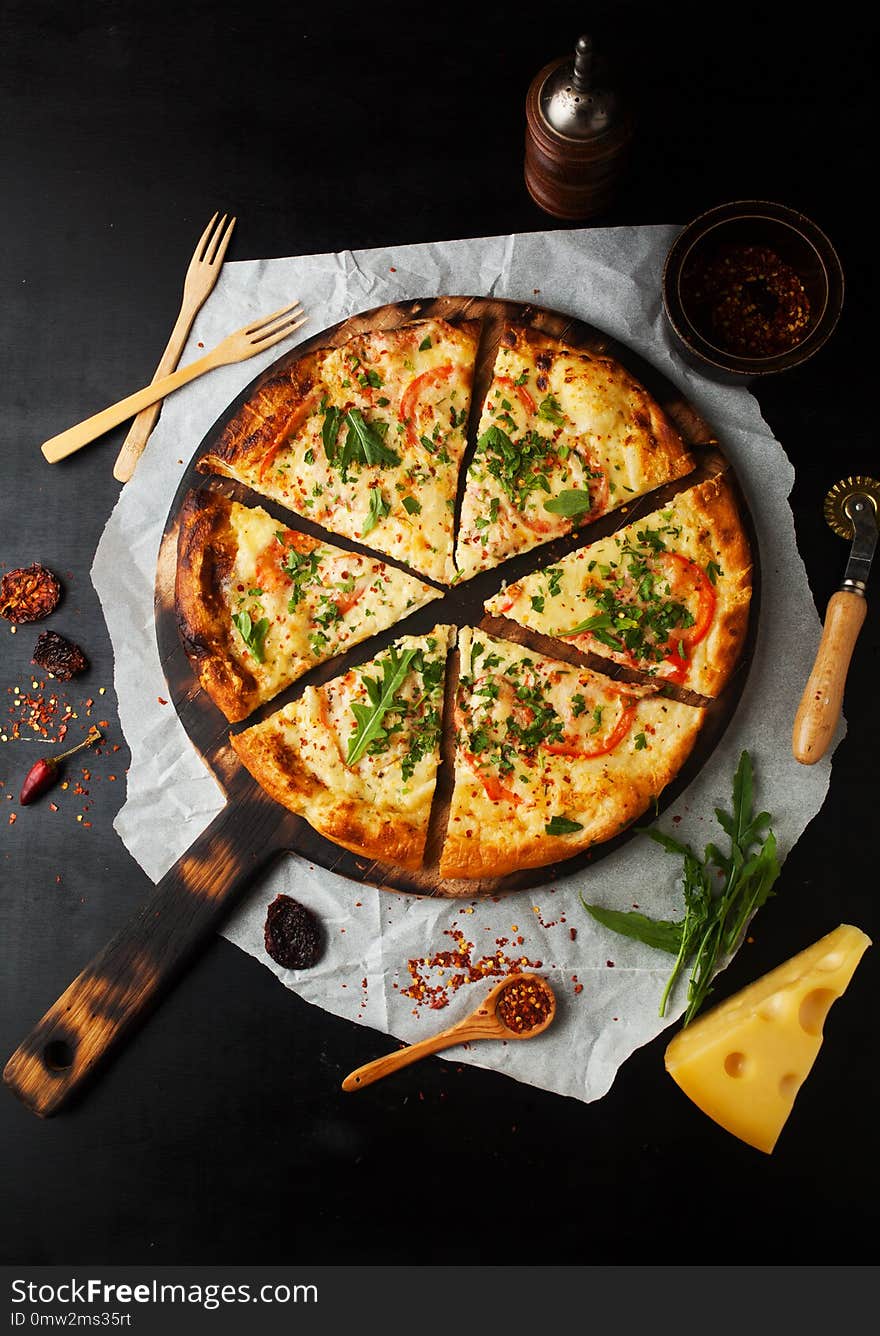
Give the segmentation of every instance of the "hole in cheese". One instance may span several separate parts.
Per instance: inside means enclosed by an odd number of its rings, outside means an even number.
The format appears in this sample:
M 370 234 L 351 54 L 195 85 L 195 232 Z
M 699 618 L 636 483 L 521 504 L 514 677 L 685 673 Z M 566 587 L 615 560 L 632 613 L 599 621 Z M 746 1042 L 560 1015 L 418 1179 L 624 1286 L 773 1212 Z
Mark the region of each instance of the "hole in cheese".
M 724 1069 L 729 1076 L 736 1078 L 742 1077 L 745 1074 L 747 1063 L 746 1055 L 741 1052 L 736 1051 L 727 1054 L 724 1061 Z
M 821 1036 L 825 1019 L 831 1006 L 839 995 L 828 988 L 817 988 L 810 991 L 803 999 L 800 1005 L 798 1016 L 800 1025 L 806 1033 L 816 1036 Z
M 793 1100 L 801 1084 L 801 1078 L 795 1074 L 789 1073 L 781 1077 L 779 1083 L 779 1091 L 781 1096 L 787 1100 Z

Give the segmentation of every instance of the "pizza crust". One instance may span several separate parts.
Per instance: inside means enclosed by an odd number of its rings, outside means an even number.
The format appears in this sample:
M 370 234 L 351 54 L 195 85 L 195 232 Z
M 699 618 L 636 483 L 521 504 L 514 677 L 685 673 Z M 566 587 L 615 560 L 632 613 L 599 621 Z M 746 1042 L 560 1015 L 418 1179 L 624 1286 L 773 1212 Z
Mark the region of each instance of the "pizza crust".
M 380 813 L 356 798 L 340 798 L 331 785 L 318 778 L 303 762 L 300 751 L 269 731 L 261 732 L 256 728 L 229 737 L 232 747 L 244 765 L 270 797 L 291 811 L 303 817 L 322 835 L 354 853 L 376 860 L 394 863 L 409 870 L 416 870 L 421 866 L 427 829 L 417 827 L 392 813 Z
M 223 591 L 224 575 L 231 569 L 235 559 L 235 541 L 230 523 L 231 501 L 215 492 L 195 490 L 187 494 L 181 507 L 178 538 L 175 601 L 178 630 L 186 653 L 204 689 L 231 723 L 246 718 L 261 702 L 260 688 L 255 676 L 241 662 L 232 647 L 232 628 Z

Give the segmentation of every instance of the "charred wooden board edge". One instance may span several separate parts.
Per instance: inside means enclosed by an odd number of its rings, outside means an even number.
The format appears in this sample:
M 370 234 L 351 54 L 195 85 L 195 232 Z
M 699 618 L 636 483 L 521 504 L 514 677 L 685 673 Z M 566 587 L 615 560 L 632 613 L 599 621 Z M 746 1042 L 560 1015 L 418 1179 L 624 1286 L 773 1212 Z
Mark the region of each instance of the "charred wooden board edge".
M 460 608 L 455 617 L 443 616 L 443 602 L 429 604 L 395 626 L 313 670 L 249 718 L 243 728 L 274 712 L 306 688 L 373 657 L 402 634 L 422 634 L 439 621 L 479 626 L 485 617 L 483 603 L 502 581 L 508 582 L 537 567 L 559 560 L 566 552 L 609 534 L 710 474 L 725 471 L 731 480 L 752 550 L 753 584 L 748 627 L 738 665 L 720 697 L 705 704 L 703 726 L 686 764 L 650 807 L 652 818 L 675 803 L 711 755 L 735 713 L 753 657 L 760 607 L 759 554 L 754 526 L 742 490 L 709 425 L 663 374 L 638 354 L 579 318 L 531 304 L 491 298 L 444 296 L 387 304 L 358 313 L 304 341 L 259 374 L 222 412 L 193 453 L 170 506 L 157 567 L 155 602 L 157 643 L 172 702 L 183 727 L 207 767 L 213 772 L 230 802 L 252 799 L 259 786 L 243 769 L 229 744 L 229 726 L 198 683 L 178 637 L 174 601 L 177 517 L 184 495 L 192 488 L 214 487 L 246 504 L 256 504 L 306 532 L 355 550 L 359 548 L 231 480 L 197 473 L 195 465 L 259 386 L 296 360 L 319 347 L 338 346 L 357 332 L 397 325 L 418 318 L 483 321 L 475 371 L 467 450 L 462 468 L 458 504 L 478 418 L 473 406 L 481 403 L 504 324 L 525 325 L 568 342 L 571 346 L 615 358 L 648 390 L 675 423 L 698 462 L 697 470 L 617 509 L 584 529 L 535 549 L 455 587 L 445 596 Z M 476 900 L 555 883 L 609 856 L 636 834 L 638 818 L 616 836 L 564 861 L 498 878 L 454 881 L 439 878 L 433 856 L 419 872 L 411 872 L 350 853 L 326 839 L 299 817 L 289 852 L 352 881 L 417 896 Z M 443 802 L 439 797 L 432 810 L 428 847 L 435 848 L 443 818 Z M 601 669 L 610 676 L 628 676 L 606 664 Z

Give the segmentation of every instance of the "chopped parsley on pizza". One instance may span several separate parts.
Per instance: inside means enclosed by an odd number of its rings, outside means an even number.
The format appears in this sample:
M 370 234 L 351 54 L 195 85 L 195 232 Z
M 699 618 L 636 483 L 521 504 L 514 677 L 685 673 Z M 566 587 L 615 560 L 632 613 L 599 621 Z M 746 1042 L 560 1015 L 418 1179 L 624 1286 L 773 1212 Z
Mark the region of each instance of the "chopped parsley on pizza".
M 435 588 L 375 558 L 348 552 L 281 525 L 261 508 L 241 505 L 212 490 L 194 490 L 187 494 L 181 510 L 176 587 L 176 610 L 183 644 L 207 693 L 232 723 L 240 720 L 317 665 L 392 625 L 440 595 Z
M 320 686 L 307 686 L 301 697 L 262 722 L 231 737 L 232 746 L 251 774 L 276 801 L 305 818 L 317 832 L 360 855 L 414 870 L 422 864 L 440 754 L 446 656 L 455 628 L 437 625 L 428 636 L 401 638 L 373 659 Z
M 721 474 L 679 493 L 668 505 L 626 525 L 611 536 L 579 549 L 555 564 L 515 582 L 486 602 L 486 611 L 614 661 L 712 697 L 719 695 L 738 661 L 746 633 L 752 582 L 750 549 L 729 482 Z
M 392 557 L 433 580 L 449 583 L 454 577 L 453 524 L 459 470 L 464 449 L 479 322 L 450 323 L 440 319 L 424 319 L 393 328 L 356 333 L 339 347 L 314 350 L 268 380 L 242 407 L 216 446 L 199 460 L 199 470 L 227 475 L 329 530 Z
M 641 815 L 681 768 L 692 749 L 703 721 L 704 710 L 663 698 L 654 685 L 626 686 L 590 670 L 578 668 L 464 627 L 459 633 L 460 673 L 455 706 L 455 775 L 446 838 L 441 856 L 440 874 L 450 878 L 492 877 L 563 860 L 619 833 Z
M 502 338 L 494 364 L 493 379 L 482 406 L 476 450 L 467 473 L 456 552 L 459 577 L 464 578 L 567 533 L 663 483 L 687 474 L 695 465 L 676 429 L 645 389 L 624 368 L 610 358 L 576 350 L 530 329 L 509 328 Z

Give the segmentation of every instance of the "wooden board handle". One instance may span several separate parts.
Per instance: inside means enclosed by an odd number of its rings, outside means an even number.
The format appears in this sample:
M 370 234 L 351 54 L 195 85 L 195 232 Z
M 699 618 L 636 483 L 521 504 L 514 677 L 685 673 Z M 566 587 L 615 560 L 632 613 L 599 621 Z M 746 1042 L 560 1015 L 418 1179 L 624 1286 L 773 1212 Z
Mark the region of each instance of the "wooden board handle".
M 829 601 L 822 635 L 814 664 L 799 705 L 793 728 L 792 745 L 795 758 L 803 764 L 814 764 L 825 754 L 834 734 L 841 711 L 847 673 L 855 645 L 866 615 L 867 605 L 863 596 L 844 590 L 835 593 Z
M 157 885 L 152 895 L 115 937 L 76 978 L 10 1058 L 4 1070 L 4 1081 L 34 1113 L 44 1117 L 57 1113 L 164 994 L 198 950 L 209 939 L 235 897 L 270 860 L 288 845 L 290 814 L 266 799 L 243 804 L 231 802 Z

